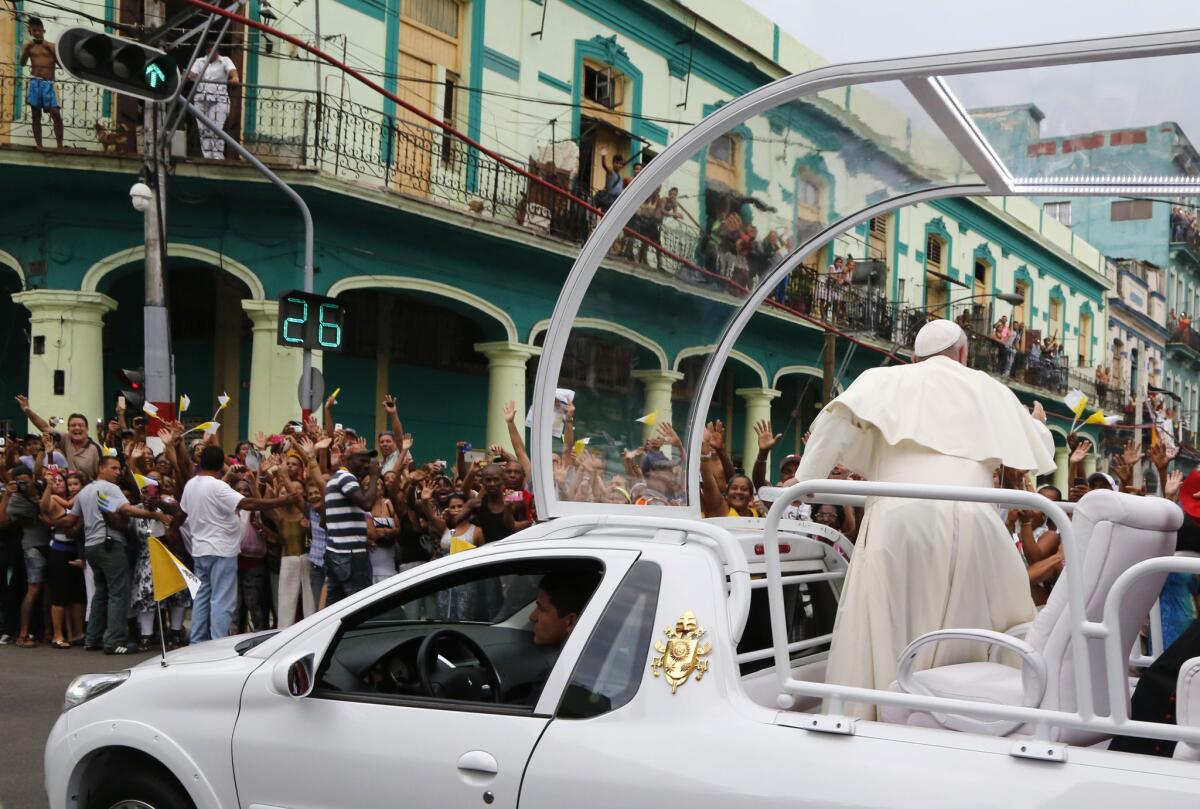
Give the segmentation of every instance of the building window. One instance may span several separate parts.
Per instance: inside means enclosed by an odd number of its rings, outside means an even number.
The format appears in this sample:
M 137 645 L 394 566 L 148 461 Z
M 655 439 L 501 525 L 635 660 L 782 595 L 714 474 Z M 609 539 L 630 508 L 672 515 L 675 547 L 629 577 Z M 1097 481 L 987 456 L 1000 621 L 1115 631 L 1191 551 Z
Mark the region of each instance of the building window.
M 1028 318 L 1029 285 L 1023 281 L 1017 281 L 1015 287 L 1015 293 L 1022 298 L 1022 302 L 1013 306 L 1011 321 L 1013 323 L 1019 322 L 1023 324 L 1027 324 Z
M 943 261 L 943 255 L 944 243 L 937 237 L 931 234 L 926 239 L 925 305 L 929 314 L 936 314 L 944 317 L 948 316 L 947 307 L 949 300 L 949 283 L 944 276 Z
M 623 83 L 622 76 L 610 67 L 600 67 L 585 63 L 584 68 L 584 80 L 583 97 L 588 100 L 608 109 L 615 109 L 620 106 Z
M 403 15 L 408 18 L 451 37 L 457 38 L 459 29 L 459 3 L 455 0 L 403 0 Z
M 1062 202 L 1046 203 L 1043 207 L 1045 213 L 1065 226 L 1069 227 L 1072 225 L 1071 214 L 1071 202 Z
M 1092 318 L 1090 314 L 1081 314 L 1079 323 L 1078 344 L 1078 363 L 1079 367 L 1089 367 L 1091 364 L 1092 322 Z
M 884 260 L 887 255 L 887 246 L 891 215 L 873 217 L 869 224 L 868 250 L 870 258 Z
M 1111 203 L 1111 221 L 1125 221 L 1150 219 L 1152 217 L 1153 203 L 1149 200 L 1126 200 Z

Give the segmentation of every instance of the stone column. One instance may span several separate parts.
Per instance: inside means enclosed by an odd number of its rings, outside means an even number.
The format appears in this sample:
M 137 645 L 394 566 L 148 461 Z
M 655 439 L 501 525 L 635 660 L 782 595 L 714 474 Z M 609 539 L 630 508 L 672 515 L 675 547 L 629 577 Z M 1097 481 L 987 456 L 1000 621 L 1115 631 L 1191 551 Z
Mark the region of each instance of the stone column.
M 104 399 L 102 332 L 104 315 L 116 309 L 116 302 L 105 294 L 68 290 L 39 289 L 17 293 L 11 297 L 30 311 L 31 350 L 27 393 L 32 409 L 45 419 L 55 416 L 65 419 L 72 413 L 79 412 L 88 418 L 90 435 L 98 418 L 112 414 L 116 402 L 106 409 Z M 55 395 L 56 379 L 61 374 L 61 394 Z
M 300 418 L 301 413 L 298 391 L 302 369 L 302 349 L 286 347 L 277 345 L 278 313 L 278 302 L 271 300 L 243 300 L 240 305 L 252 322 L 252 346 L 248 432 L 249 437 L 260 431 L 269 434 L 279 431 L 288 420 Z M 312 367 L 321 370 L 323 353 L 316 350 L 313 354 Z M 315 408 L 323 407 L 323 402 L 315 402 Z
M 739 388 L 734 392 L 745 401 L 744 419 L 745 425 L 742 465 L 749 475 L 757 458 L 758 447 L 757 436 L 754 425 L 763 420 L 771 421 L 771 402 L 781 396 L 781 391 L 770 388 Z M 771 460 L 767 457 L 767 469 L 771 470 Z
M 657 423 L 670 423 L 673 418 L 672 393 L 673 384 L 683 379 L 685 374 L 677 371 L 661 369 L 632 371 L 632 376 L 641 381 L 644 387 L 644 403 L 639 418 L 657 410 Z M 647 440 L 658 432 L 657 425 L 646 424 L 643 429 L 643 441 Z
M 1064 497 L 1068 495 L 1070 482 L 1069 475 L 1069 465 L 1070 451 L 1068 447 L 1064 446 L 1056 446 L 1054 455 L 1056 467 L 1053 479 L 1053 484 L 1063 493 Z
M 541 353 L 541 348 L 516 342 L 499 341 L 475 344 L 473 348 L 486 356 L 489 362 L 489 375 L 486 432 L 486 445 L 498 444 L 512 451 L 504 414 L 505 405 L 509 400 L 516 403 L 517 413 L 522 425 L 526 408 L 526 366 L 529 359 Z
M 1097 469 L 1097 448 L 1093 448 L 1093 451 L 1088 454 L 1083 464 L 1083 474 L 1085 478 L 1090 477 Z M 1067 494 L 1064 490 L 1064 496 Z

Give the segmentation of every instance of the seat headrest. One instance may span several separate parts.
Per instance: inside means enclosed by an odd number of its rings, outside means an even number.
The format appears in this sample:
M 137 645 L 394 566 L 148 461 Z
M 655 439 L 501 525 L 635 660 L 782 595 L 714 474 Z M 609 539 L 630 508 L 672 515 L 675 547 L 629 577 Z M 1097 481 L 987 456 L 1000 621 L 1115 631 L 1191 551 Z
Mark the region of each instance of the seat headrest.
M 1184 513 L 1177 504 L 1160 497 L 1145 497 L 1099 489 L 1088 492 L 1078 503 L 1073 516 L 1073 522 L 1083 519 L 1092 524 L 1108 521 L 1134 528 L 1152 531 L 1178 531 L 1183 522 Z

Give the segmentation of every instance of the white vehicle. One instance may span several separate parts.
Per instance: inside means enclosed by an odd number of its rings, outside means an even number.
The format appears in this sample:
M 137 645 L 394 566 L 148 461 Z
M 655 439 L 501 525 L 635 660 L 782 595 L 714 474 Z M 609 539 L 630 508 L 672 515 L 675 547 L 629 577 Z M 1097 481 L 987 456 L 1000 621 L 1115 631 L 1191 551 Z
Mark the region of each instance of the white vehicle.
M 811 480 L 778 492 L 767 519 L 698 520 L 700 436 L 725 362 L 763 301 L 806 255 L 840 233 L 902 204 L 956 195 L 1198 195 L 1194 177 L 1019 177 L 1005 167 L 952 92 L 958 81 L 1119 60 L 1125 77 L 1136 77 L 1138 61 L 1200 54 L 1197 31 L 829 67 L 782 80 L 722 106 L 649 163 L 598 223 L 566 283 L 547 332 L 534 393 L 533 486 L 545 522 L 504 541 L 410 570 L 279 632 L 199 644 L 122 672 L 84 676 L 73 683 L 46 748 L 46 784 L 52 809 L 390 809 L 394 807 L 665 807 L 931 806 L 1194 807 L 1200 788 L 1200 657 L 1180 672 L 1176 726 L 1129 720 L 1130 679 L 1146 661 L 1130 651 L 1169 569 L 1200 573 L 1200 560 L 1172 558 L 1180 510 L 1166 501 L 1095 491 L 1082 500 L 1072 519 L 1055 503 L 1021 491 Z M 808 526 L 780 521 L 794 499 L 846 502 L 855 495 L 963 499 L 1044 510 L 1061 530 L 1066 572 L 1034 625 L 1005 634 L 969 628 L 917 637 L 897 662 L 897 681 L 885 691 L 825 684 L 823 656 L 830 639 L 845 556 Z M 640 309 L 711 331 L 708 344 L 679 348 L 673 365 L 659 350 L 660 377 L 677 381 L 681 359 L 704 358 L 687 419 L 675 419 L 686 482 L 674 505 L 633 506 L 564 501 L 552 475 L 554 397 L 569 342 L 580 333 L 608 330 L 645 342 L 627 313 Z M 694 189 L 702 149 L 730 134 L 761 140 L 746 163 L 763 189 L 797 182 L 798 169 L 845 175 L 835 203 L 816 205 L 792 254 L 736 295 L 710 280 L 689 289 L 686 257 L 655 300 L 630 300 L 619 285 L 629 268 L 601 266 L 623 227 L 656 187 Z M 947 637 L 984 643 L 1017 655 L 1021 667 L 992 661 L 911 671 L 916 649 Z M 586 604 L 554 603 L 556 617 L 578 616 L 548 642 L 529 623 L 566 578 Z M 1175 758 L 1140 756 L 1105 749 L 1117 734 L 1176 740 Z M 629 380 L 602 409 L 634 418 L 647 412 L 641 390 Z M 880 721 L 849 720 L 840 711 L 851 700 L 878 704 Z M 580 409 L 575 434 L 611 429 Z M 879 115 L 868 121 L 850 113 L 851 84 L 861 107 Z

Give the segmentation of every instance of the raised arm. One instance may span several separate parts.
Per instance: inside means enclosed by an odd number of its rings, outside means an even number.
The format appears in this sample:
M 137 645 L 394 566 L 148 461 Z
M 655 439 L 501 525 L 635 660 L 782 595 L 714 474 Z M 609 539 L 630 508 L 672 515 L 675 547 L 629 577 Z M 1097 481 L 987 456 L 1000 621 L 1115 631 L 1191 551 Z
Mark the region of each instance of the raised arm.
M 756 490 L 768 485 L 767 462 L 770 452 L 778 443 L 783 434 L 772 434 L 772 426 L 769 421 L 765 420 L 756 423 L 754 428 L 757 435 L 758 445 L 758 453 L 753 467 L 752 480 Z
M 31 409 L 27 397 L 23 395 L 17 395 L 16 401 L 21 410 L 28 420 L 33 423 L 39 432 L 49 432 L 51 428 L 50 424 Z M 29 47 L 27 42 L 26 48 Z
M 517 411 L 515 401 L 510 401 L 505 404 L 505 413 L 506 425 L 515 454 L 525 473 L 527 479 L 532 478 L 532 466 L 523 439 L 521 429 L 517 427 L 516 422 Z

